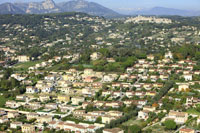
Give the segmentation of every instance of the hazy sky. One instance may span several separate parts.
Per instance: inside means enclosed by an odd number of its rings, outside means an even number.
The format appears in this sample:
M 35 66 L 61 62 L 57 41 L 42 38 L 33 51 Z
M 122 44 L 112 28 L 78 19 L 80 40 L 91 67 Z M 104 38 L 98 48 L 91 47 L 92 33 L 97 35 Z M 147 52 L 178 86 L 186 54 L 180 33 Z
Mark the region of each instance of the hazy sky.
M 100 4 L 109 8 L 116 9 L 127 9 L 144 8 L 150 8 L 158 6 L 165 7 L 175 8 L 178 9 L 195 10 L 200 10 L 200 0 L 87 0 L 89 1 L 96 2 Z M 0 3 L 9 2 L 17 2 L 15 1 L 22 2 L 41 1 L 43 0 L 0 0 Z M 53 0 L 57 3 L 58 2 L 70 1 L 68 0 Z

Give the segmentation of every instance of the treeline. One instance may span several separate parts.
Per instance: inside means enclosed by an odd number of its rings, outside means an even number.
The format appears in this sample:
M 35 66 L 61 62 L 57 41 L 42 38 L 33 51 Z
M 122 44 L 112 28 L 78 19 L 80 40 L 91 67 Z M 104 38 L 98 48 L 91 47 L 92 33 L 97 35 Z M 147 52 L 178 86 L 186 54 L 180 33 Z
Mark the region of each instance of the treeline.
M 96 133 L 102 133 L 103 129 L 106 128 L 111 128 L 109 129 L 114 128 L 121 125 L 123 123 L 127 121 L 135 116 L 137 116 L 138 109 L 137 111 L 136 109 L 131 111 L 127 114 L 126 114 L 122 117 L 116 120 L 112 120 L 109 124 L 106 124 L 104 128 L 97 130 Z
M 62 13 L 46 14 L 34 14 L 18 15 L 20 14 L 14 15 L 0 15 L 0 25 L 5 24 L 9 24 L 13 25 L 16 24 L 20 24 L 26 27 L 26 26 L 29 27 L 33 27 L 37 25 L 43 24 L 44 20 L 44 18 L 55 19 L 55 17 L 60 19 L 64 19 L 66 17 L 70 17 L 78 15 L 81 17 L 88 16 L 90 16 L 84 13 L 70 12 L 67 13 Z M 74 21 L 72 20 L 68 22 L 73 24 Z M 91 15 L 90 17 L 92 17 Z
M 177 60 L 181 60 L 189 58 L 187 57 L 191 58 L 196 59 L 194 60 L 200 61 L 200 45 L 185 44 L 181 46 L 176 46 L 171 48 L 171 49 L 174 54 L 174 59 Z
M 159 93 L 153 98 L 153 103 L 158 102 L 161 98 L 167 94 L 169 90 L 173 87 L 174 83 L 174 81 L 167 81 L 164 86 L 164 87 L 160 89 Z
M 84 69 L 84 68 L 82 64 L 90 64 L 95 71 L 100 71 L 113 72 L 111 71 L 123 72 L 125 71 L 127 67 L 132 67 L 137 60 L 138 59 L 145 59 L 147 55 L 145 50 L 136 49 L 135 47 L 130 48 L 124 47 L 112 46 L 114 47 L 107 48 L 103 48 L 98 50 L 94 50 L 90 49 L 82 50 L 80 59 L 76 62 L 79 63 L 77 69 L 80 69 L 78 70 Z M 101 53 L 101 55 L 100 59 L 93 61 L 92 62 L 90 56 L 93 52 L 97 52 Z M 112 58 L 116 61 L 111 63 L 107 61 L 107 58 Z
M 11 78 L 10 76 L 13 72 L 13 70 L 11 69 L 5 69 L 3 74 L 4 74 L 3 78 L 0 81 L 0 92 L 4 94 L 4 97 L 8 98 L 10 97 L 14 97 L 19 94 L 23 94 L 25 91 L 25 86 L 20 85 L 20 82 L 14 78 Z

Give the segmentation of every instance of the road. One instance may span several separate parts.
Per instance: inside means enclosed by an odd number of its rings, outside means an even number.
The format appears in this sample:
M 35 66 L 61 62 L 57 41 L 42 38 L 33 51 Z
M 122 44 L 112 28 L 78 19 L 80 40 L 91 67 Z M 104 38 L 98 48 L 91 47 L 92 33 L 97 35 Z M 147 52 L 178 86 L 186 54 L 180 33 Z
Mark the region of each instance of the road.
M 185 125 L 182 126 L 175 131 L 174 133 L 178 133 L 180 129 L 185 127 Z

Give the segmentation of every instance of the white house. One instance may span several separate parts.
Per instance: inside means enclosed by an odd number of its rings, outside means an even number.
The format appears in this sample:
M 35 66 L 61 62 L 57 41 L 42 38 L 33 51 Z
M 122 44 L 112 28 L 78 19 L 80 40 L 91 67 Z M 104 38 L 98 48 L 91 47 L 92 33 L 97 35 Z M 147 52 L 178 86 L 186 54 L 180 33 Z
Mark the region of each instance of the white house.
M 183 75 L 183 77 L 185 80 L 186 81 L 192 81 L 192 79 L 193 79 L 191 74 L 185 74 L 187 75 Z
M 143 111 L 139 111 L 138 114 L 138 119 L 142 119 L 147 120 L 148 118 L 148 113 L 151 111 L 145 110 L 141 110 Z
M 104 82 L 111 82 L 115 80 L 116 78 L 117 80 L 118 75 L 110 74 L 108 75 L 104 75 L 103 79 L 101 80 Z
M 56 76 L 54 75 L 49 75 L 45 77 L 45 80 L 51 81 L 55 81 L 56 80 Z
M 7 116 L 4 116 L 0 117 L 0 123 L 4 123 L 9 121 Z
M 47 85 L 45 85 L 45 86 L 41 88 L 41 92 L 46 93 L 51 93 L 54 89 L 54 87 Z
M 180 91 L 187 91 L 185 90 L 189 89 L 189 84 L 185 83 L 181 84 L 179 84 L 178 89 Z
M 17 127 L 21 127 L 22 126 L 22 122 L 14 122 L 10 123 L 10 128 L 17 129 Z
M 175 119 L 173 120 L 178 124 L 184 124 L 188 119 L 188 113 L 183 112 L 179 112 L 173 111 L 171 110 L 169 113 L 167 118 L 171 119 Z
M 32 86 L 27 86 L 26 89 L 26 93 L 31 94 L 37 93 L 38 91 L 38 89 Z
M 78 104 L 85 101 L 85 98 L 83 97 L 73 97 L 71 100 L 73 105 L 80 105 Z
M 90 55 L 91 60 L 94 60 L 92 61 L 97 60 L 101 57 L 101 53 L 97 52 L 95 52 Z
M 172 59 L 173 57 L 173 55 L 170 50 L 168 53 L 165 53 L 165 58 L 169 58 Z

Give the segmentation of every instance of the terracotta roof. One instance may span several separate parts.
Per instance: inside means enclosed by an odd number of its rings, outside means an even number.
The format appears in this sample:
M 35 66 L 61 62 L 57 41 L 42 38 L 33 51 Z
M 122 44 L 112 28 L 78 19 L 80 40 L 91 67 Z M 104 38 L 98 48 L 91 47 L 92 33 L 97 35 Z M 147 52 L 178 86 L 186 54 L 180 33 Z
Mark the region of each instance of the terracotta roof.
M 190 132 L 195 131 L 193 129 L 183 128 L 179 130 L 185 132 Z
M 122 131 L 122 129 L 118 128 L 115 128 L 111 129 L 105 129 L 103 130 L 111 133 L 116 133 L 120 131 Z

